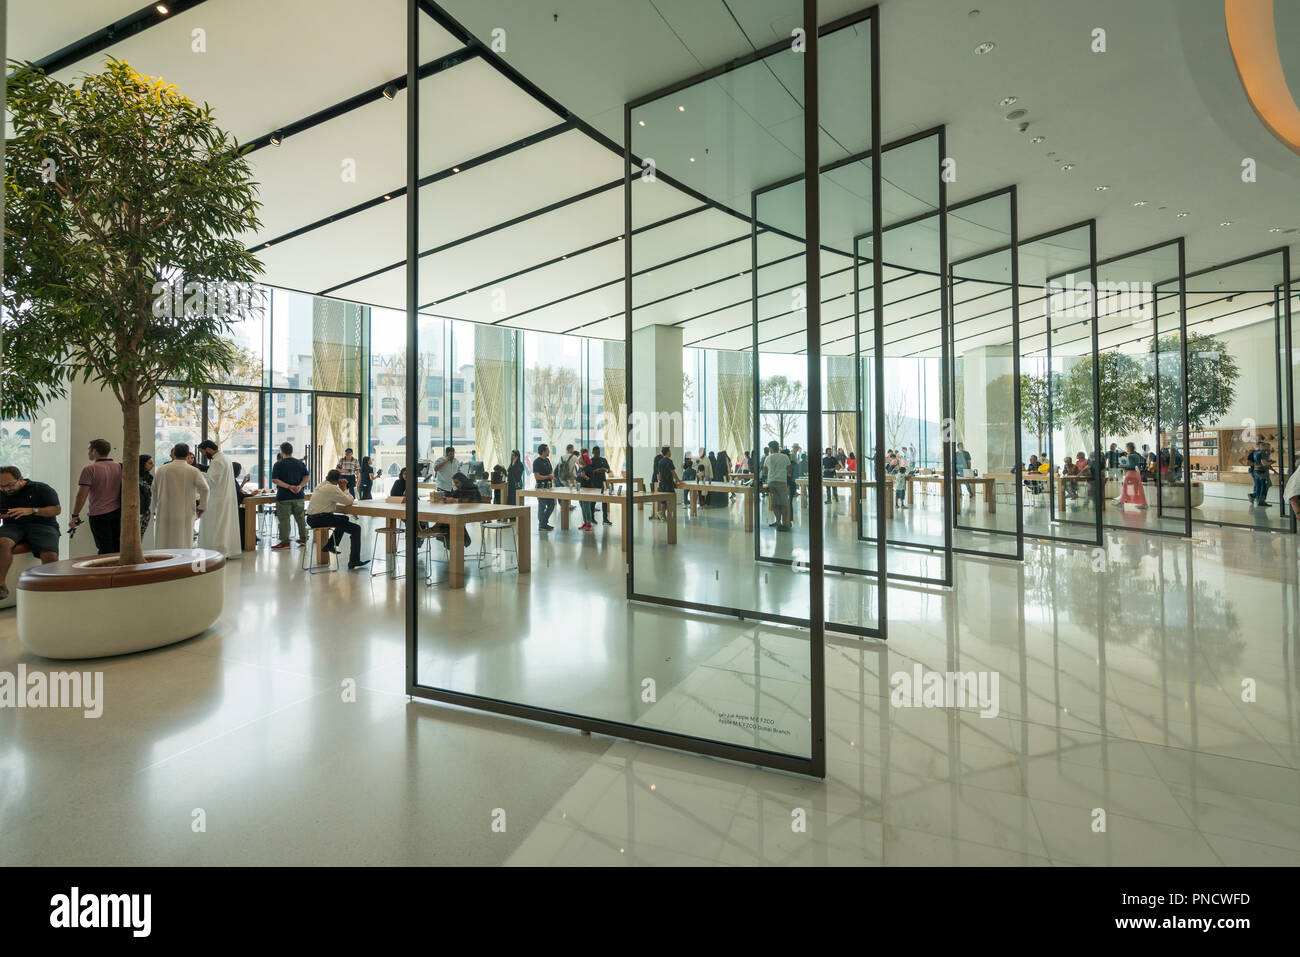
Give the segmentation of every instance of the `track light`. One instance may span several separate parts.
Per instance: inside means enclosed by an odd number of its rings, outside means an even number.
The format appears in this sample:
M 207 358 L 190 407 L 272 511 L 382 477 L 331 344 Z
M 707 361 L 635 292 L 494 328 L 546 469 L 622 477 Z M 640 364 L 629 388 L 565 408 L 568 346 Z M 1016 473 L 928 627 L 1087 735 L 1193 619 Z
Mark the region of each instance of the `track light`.
M 269 141 L 271 145 L 278 147 L 280 146 L 284 138 L 284 134 L 282 130 L 275 130 L 270 136 Z
M 156 11 L 161 15 L 166 16 L 169 12 L 169 10 L 165 4 L 159 3 L 155 5 Z
M 396 83 L 391 83 L 391 82 L 382 89 L 382 95 L 389 100 L 394 100 L 397 94 L 398 90 Z

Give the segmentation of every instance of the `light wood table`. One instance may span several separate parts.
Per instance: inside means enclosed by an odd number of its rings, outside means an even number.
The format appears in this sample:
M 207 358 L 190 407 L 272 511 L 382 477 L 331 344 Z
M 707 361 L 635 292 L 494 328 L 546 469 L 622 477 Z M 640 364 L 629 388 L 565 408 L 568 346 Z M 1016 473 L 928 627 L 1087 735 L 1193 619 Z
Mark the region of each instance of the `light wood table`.
M 421 500 L 417 505 L 418 520 L 422 522 L 448 524 L 447 547 L 450 557 L 448 586 L 453 589 L 465 588 L 464 559 L 464 531 L 467 524 L 516 518 L 518 571 L 523 575 L 531 571 L 531 531 L 529 523 L 529 509 L 525 506 L 494 505 L 487 503 L 432 503 Z M 342 509 L 340 513 L 385 518 L 385 528 L 395 529 L 398 523 L 407 517 L 407 504 L 369 500 L 355 503 Z M 390 562 L 396 551 L 396 535 L 385 535 Z
M 644 493 L 646 489 L 644 479 L 640 477 L 633 477 L 629 479 L 625 477 L 607 477 L 605 481 L 605 487 L 610 488 L 617 485 L 625 485 L 630 481 L 634 490 L 638 492 Z M 644 501 L 642 501 L 637 504 L 638 510 L 644 510 Z
M 857 481 L 846 479 L 834 479 L 822 478 L 822 488 L 828 487 L 854 489 Z M 887 519 L 894 516 L 894 500 L 889 491 L 889 482 L 886 481 L 885 492 L 881 497 L 883 500 Z M 804 493 L 801 497 L 803 509 L 807 510 L 809 498 L 807 492 L 810 480 L 806 478 L 796 479 L 796 483 L 804 489 Z M 851 516 L 854 521 L 858 520 L 860 509 L 860 505 L 855 496 L 850 494 Z M 864 489 L 877 483 L 865 479 L 862 483 Z
M 626 506 L 628 502 L 627 496 L 590 490 L 577 490 L 560 488 L 520 490 L 517 495 L 521 500 L 529 498 L 552 499 L 558 501 L 586 501 L 623 506 L 621 548 L 626 552 L 631 530 L 631 517 Z M 667 505 L 668 544 L 677 544 L 676 493 L 660 492 L 633 492 L 632 501 L 637 504 L 663 502 Z M 561 529 L 568 530 L 570 526 L 568 509 L 557 509 L 560 515 Z
M 744 506 L 745 532 L 753 532 L 753 497 L 756 491 L 752 485 L 736 484 L 721 482 L 708 483 L 704 482 L 679 482 L 676 487 L 680 490 L 686 490 L 710 493 L 719 492 L 729 495 L 740 495 L 744 497 Z M 692 494 L 689 498 L 691 516 L 696 517 L 698 504 L 696 496 Z
M 996 511 L 994 491 L 995 487 L 995 477 L 987 474 L 982 476 L 961 476 L 952 478 L 955 484 L 980 485 L 983 494 L 987 513 L 992 514 Z M 914 503 L 914 483 L 925 484 L 938 484 L 940 497 L 945 496 L 944 475 L 909 475 L 907 479 L 907 495 L 909 508 Z
M 504 501 L 507 489 L 507 483 L 489 483 L 492 493 L 500 492 Z M 430 492 L 437 491 L 437 487 L 435 483 L 420 482 L 422 483 L 417 483 L 417 487 L 420 492 Z
M 253 551 L 256 547 L 256 518 L 257 506 L 264 504 L 274 504 L 277 500 L 275 491 L 262 489 L 246 494 L 240 505 L 244 512 L 243 518 L 244 528 L 244 551 Z M 312 493 L 304 491 L 303 496 L 304 502 L 309 501 Z

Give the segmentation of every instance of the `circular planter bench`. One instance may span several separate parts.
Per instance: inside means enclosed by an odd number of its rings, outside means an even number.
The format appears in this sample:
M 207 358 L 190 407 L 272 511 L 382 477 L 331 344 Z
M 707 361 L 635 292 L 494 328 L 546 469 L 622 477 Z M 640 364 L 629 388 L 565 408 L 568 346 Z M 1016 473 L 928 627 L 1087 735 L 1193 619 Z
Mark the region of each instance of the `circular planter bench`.
M 22 645 L 35 654 L 54 659 L 80 659 L 126 654 L 167 645 L 197 635 L 213 625 L 222 613 L 226 557 L 210 549 L 185 549 L 146 553 L 146 563 L 126 566 L 114 565 L 115 555 L 61 561 L 28 569 L 18 578 L 18 633 Z

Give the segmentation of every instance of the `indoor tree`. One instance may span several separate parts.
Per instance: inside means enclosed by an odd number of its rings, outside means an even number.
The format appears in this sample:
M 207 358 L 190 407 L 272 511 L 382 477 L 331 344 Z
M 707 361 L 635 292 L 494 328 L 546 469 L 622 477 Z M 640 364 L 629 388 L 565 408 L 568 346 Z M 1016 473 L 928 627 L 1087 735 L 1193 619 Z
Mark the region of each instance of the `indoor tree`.
M 764 432 L 775 437 L 782 448 L 786 446 L 786 436 L 793 431 L 800 416 L 806 415 L 805 411 L 794 411 L 803 409 L 806 403 L 804 387 L 801 381 L 781 375 L 774 375 L 760 381 L 760 407 L 765 419 L 762 426 Z
M 110 58 L 102 73 L 81 77 L 80 84 L 55 80 L 30 64 L 11 62 L 6 99 L 13 131 L 7 143 L 3 340 L 0 344 L 5 385 L 0 401 L 0 416 L 25 416 L 66 392 L 73 381 L 99 385 L 117 398 L 123 420 L 121 564 L 143 563 L 139 509 L 140 411 L 168 381 L 192 390 L 228 374 L 238 361 L 230 325 L 260 309 L 260 297 L 246 292 L 261 271 L 260 262 L 245 248 L 243 237 L 259 229 L 257 190 L 243 147 L 219 127 L 209 106 L 192 103 L 173 86 L 139 73 L 124 62 Z
M 1241 375 L 1236 362 L 1224 341 L 1212 335 L 1187 332 L 1188 428 L 1197 430 L 1219 421 L 1231 407 L 1236 395 L 1236 382 Z M 1155 362 L 1151 362 L 1147 392 L 1149 397 L 1142 407 L 1143 423 L 1149 430 L 1157 431 L 1155 397 L 1158 393 L 1164 427 L 1181 432 L 1182 409 L 1181 342 L 1178 333 L 1161 338 L 1150 346 L 1153 360 L 1158 347 L 1159 376 L 1157 381 Z
M 1092 437 L 1094 420 L 1098 423 L 1101 436 L 1128 436 L 1141 430 L 1145 411 L 1152 403 L 1153 391 L 1145 365 L 1132 355 L 1112 350 L 1099 353 L 1097 366 L 1098 388 L 1096 397 L 1093 390 L 1093 361 L 1091 356 L 1081 357 L 1053 383 L 1055 409 L 1081 436 Z

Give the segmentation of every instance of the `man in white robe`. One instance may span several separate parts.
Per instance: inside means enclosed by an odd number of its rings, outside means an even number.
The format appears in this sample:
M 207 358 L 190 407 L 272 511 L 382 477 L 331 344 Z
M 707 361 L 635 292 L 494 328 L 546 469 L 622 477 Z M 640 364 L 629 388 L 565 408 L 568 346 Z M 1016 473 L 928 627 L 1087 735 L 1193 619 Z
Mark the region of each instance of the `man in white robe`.
M 216 550 L 229 559 L 243 555 L 240 544 L 238 499 L 233 469 L 230 462 L 220 451 L 215 441 L 208 439 L 197 447 L 209 457 L 209 466 L 206 476 L 209 492 L 207 507 L 200 518 L 198 547 Z
M 193 549 L 195 515 L 202 516 L 206 508 L 209 494 L 208 484 L 202 472 L 185 461 L 190 452 L 188 445 L 181 443 L 173 448 L 170 461 L 156 468 L 154 474 L 152 508 L 155 518 L 156 548 L 162 550 Z

